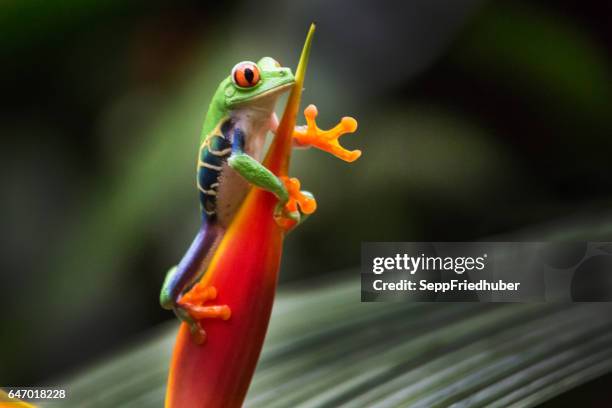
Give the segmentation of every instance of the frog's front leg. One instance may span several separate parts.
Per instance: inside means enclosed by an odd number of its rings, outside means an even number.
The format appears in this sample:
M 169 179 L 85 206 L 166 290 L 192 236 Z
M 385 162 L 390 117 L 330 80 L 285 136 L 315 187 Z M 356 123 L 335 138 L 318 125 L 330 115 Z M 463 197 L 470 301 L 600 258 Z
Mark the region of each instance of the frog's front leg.
M 232 153 L 228 160 L 228 165 L 242 176 L 249 183 L 272 193 L 279 199 L 274 215 L 280 225 L 287 229 L 301 222 L 306 218 L 301 214 L 311 214 L 316 208 L 316 202 L 311 194 L 300 191 L 300 183 L 296 178 L 278 177 L 259 162 L 244 152 L 244 141 L 245 137 L 244 132 L 237 127 L 234 131 L 232 143 Z
M 293 133 L 293 137 L 296 145 L 300 147 L 305 147 L 312 146 L 324 151 L 328 152 L 337 157 L 348 162 L 352 162 L 358 159 L 361 155 L 361 150 L 354 150 L 350 151 L 344 148 L 340 145 L 338 140 L 341 135 L 348 133 L 353 133 L 357 128 L 357 121 L 351 117 L 343 117 L 339 123 L 331 129 L 327 130 L 323 130 L 318 127 L 316 123 L 316 117 L 318 113 L 316 106 L 311 104 L 304 110 L 307 126 L 296 126 Z

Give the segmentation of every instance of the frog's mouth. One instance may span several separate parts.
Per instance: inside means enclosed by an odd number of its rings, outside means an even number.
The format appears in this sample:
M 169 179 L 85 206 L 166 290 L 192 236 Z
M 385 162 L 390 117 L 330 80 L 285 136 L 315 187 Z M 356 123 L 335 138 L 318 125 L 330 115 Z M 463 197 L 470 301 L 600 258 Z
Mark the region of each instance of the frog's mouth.
M 293 86 L 296 82 L 292 80 L 292 81 L 280 85 L 276 87 L 262 93 L 258 95 L 253 99 L 254 101 L 274 95 L 283 93 Z
M 232 105 L 236 108 L 239 108 L 245 105 L 256 106 L 266 106 L 271 103 L 273 104 L 280 95 L 288 90 L 295 84 L 295 80 L 290 81 L 279 85 L 263 92 L 252 98 L 248 100 L 242 101 L 238 101 Z

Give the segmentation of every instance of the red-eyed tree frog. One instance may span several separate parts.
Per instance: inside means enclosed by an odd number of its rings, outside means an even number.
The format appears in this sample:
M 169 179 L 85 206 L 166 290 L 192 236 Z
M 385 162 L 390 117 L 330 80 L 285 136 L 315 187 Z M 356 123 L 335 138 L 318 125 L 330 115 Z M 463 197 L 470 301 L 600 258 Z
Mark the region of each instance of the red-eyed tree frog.
M 160 295 L 160 302 L 163 308 L 174 311 L 180 320 L 187 323 L 195 340 L 200 343 L 205 339 L 205 333 L 198 321 L 205 318 L 230 319 L 231 311 L 228 305 L 201 305 L 216 298 L 217 293 L 215 287 L 209 287 L 184 295 L 201 277 L 212 253 L 237 212 L 251 185 L 269 191 L 279 199 L 275 214 L 281 226 L 283 219 L 299 223 L 317 207 L 311 194 L 300 190 L 299 183 L 295 178 L 279 178 L 261 164 L 266 135 L 278 127 L 278 120 L 274 111 L 278 98 L 295 84 L 295 80 L 290 68 L 283 67 L 271 57 L 265 57 L 257 62 L 243 61 L 234 66 L 230 75 L 221 82 L 214 95 L 204 121 L 197 161 L 197 186 L 199 193 L 202 220 L 201 227 L 189 249 L 178 265 L 170 269 L 166 276 Z M 307 126 L 296 127 L 293 134 L 295 145 L 302 147 L 314 146 L 327 151 L 347 161 L 355 161 L 360 155 L 360 151 L 347 151 L 340 146 L 337 140 L 340 135 L 355 131 L 357 124 L 354 119 L 346 117 L 333 129 L 324 131 L 317 127 L 315 121 L 317 111 L 313 104 L 305 110 Z

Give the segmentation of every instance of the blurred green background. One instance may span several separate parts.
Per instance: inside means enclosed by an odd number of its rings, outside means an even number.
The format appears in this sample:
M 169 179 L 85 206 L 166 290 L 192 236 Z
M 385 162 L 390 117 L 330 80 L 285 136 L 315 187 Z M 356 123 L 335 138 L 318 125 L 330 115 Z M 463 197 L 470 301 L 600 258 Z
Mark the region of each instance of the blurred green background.
M 557 1 L 526 2 L 442 1 L 319 1 L 197 2 L 197 1 L 9 1 L 0 5 L 0 79 L 3 91 L 0 124 L 3 198 L 0 209 L 5 237 L 1 244 L 0 307 L 0 385 L 30 385 L 70 372 L 123 346 L 173 315 L 158 307 L 158 292 L 166 270 L 180 260 L 199 226 L 194 166 L 200 126 L 214 89 L 237 61 L 271 55 L 287 66 L 294 66 L 310 21 L 318 23 L 303 102 L 319 106 L 321 127 L 331 126 L 342 115 L 354 115 L 361 123 L 357 134 L 344 137 L 344 145 L 364 150 L 363 158 L 350 166 L 318 151 L 297 151 L 291 170 L 318 199 L 319 212 L 287 240 L 280 280 L 301 281 L 358 265 L 361 241 L 436 241 L 473 240 L 547 225 L 563 218 L 604 215 L 612 203 L 609 167 L 612 144 L 611 6 L 605 2 Z

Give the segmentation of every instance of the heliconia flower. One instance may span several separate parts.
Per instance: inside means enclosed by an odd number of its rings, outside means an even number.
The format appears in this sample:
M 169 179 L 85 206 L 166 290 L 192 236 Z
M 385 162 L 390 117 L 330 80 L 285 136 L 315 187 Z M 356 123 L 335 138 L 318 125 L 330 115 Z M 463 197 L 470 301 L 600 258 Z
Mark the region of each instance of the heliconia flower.
M 181 324 L 172 358 L 167 387 L 166 404 L 167 408 L 218 407 L 230 408 L 241 406 L 245 397 L 260 354 L 268 325 L 276 289 L 284 236 L 286 231 L 293 226 L 290 220 L 284 219 L 279 224 L 273 215 L 278 200 L 270 193 L 260 189 L 252 188 L 213 256 L 205 275 L 192 291 L 204 288 L 215 288 L 207 296 L 215 299 L 215 304 L 230 306 L 221 319 L 207 319 L 202 322 L 207 335 L 204 344 L 194 342 L 187 324 Z M 295 85 L 290 95 L 274 140 L 263 164 L 286 183 L 289 189 L 300 190 L 299 181 L 287 177 L 294 130 L 314 28 L 312 24 L 308 34 L 295 75 Z M 313 212 L 317 206 L 314 200 L 306 196 L 301 196 L 287 206 L 295 209 L 298 204 L 303 213 Z M 341 134 L 356 129 L 356 123 L 346 123 Z M 353 152 L 349 159 L 356 159 Z

